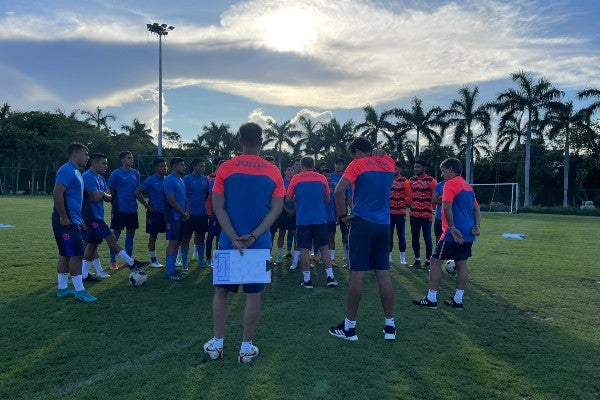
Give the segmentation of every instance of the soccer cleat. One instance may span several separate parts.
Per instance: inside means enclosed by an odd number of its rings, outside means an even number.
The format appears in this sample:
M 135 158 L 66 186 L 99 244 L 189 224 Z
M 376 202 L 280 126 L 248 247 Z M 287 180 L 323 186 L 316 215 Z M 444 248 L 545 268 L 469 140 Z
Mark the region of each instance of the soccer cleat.
M 429 270 L 430 268 L 430 261 L 428 260 L 426 261 L 425 262 L 425 263 L 423 267 L 424 270 Z
M 138 269 L 142 269 L 148 266 L 149 264 L 149 262 L 144 262 L 134 259 L 134 264 L 130 266 L 128 266 L 130 270 Z
M 308 289 L 312 289 L 313 287 L 312 279 L 307 281 L 303 281 L 300 285 L 300 286 Z
M 86 290 L 82 290 L 80 291 L 75 291 L 75 295 L 74 296 L 75 300 L 83 302 L 94 302 L 98 299 L 93 296 L 89 294 Z
M 385 340 L 395 340 L 396 338 L 396 328 L 393 326 L 391 326 L 385 325 L 383 331 Z
M 297 262 L 293 262 L 290 266 L 290 270 L 292 270 L 296 269 L 298 265 L 297 266 Z
M 150 266 L 153 268 L 160 268 L 164 266 L 160 263 L 161 262 L 155 261 L 151 263 L 150 262 Z
M 118 266 L 117 262 L 111 262 L 110 265 L 110 269 L 113 270 L 118 270 Z
M 238 363 L 250 363 L 255 357 L 259 355 L 259 350 L 257 346 L 253 345 L 252 344 L 251 350 L 250 352 L 246 352 L 240 351 L 238 359 Z
M 90 283 L 96 283 L 101 281 L 101 279 L 100 279 L 93 274 L 89 273 L 87 277 L 82 279 L 82 281 Z
M 327 281 L 326 283 L 328 287 L 335 287 L 339 285 L 339 284 L 335 278 L 329 277 L 327 277 Z
M 429 300 L 427 297 L 427 296 L 422 297 L 424 298 L 413 300 L 413 304 L 424 307 L 427 307 L 432 309 L 436 309 L 437 307 L 437 301 L 434 302 Z
M 206 267 L 213 267 L 213 263 L 211 259 L 206 259 Z
M 203 268 L 205 268 L 210 266 L 208 262 L 206 261 L 201 261 L 203 262 L 198 262 L 198 267 Z
M 175 266 L 178 267 L 182 267 L 183 265 L 183 261 L 181 256 L 179 254 L 176 259 Z
M 277 263 L 282 263 L 283 261 L 283 257 L 282 255 L 278 255 L 277 258 Z
M 75 295 L 75 290 L 70 288 L 65 288 L 63 289 L 57 289 L 57 290 L 56 294 L 57 298 L 71 297 Z
M 185 266 L 180 267 L 183 269 L 181 269 L 181 273 L 186 274 L 189 272 L 189 267 L 184 265 Z
M 204 351 L 204 352 L 208 354 L 212 360 L 218 360 L 223 358 L 223 348 L 216 348 L 214 345 L 214 339 L 211 339 L 205 343 L 203 347 Z
M 444 304 L 451 307 L 455 308 L 459 310 L 463 310 L 464 306 L 463 307 L 463 303 L 459 303 L 454 301 L 453 297 L 449 298 L 451 299 L 445 300 L 444 299 Z
M 329 333 L 334 336 L 347 340 L 353 341 L 357 341 L 358 340 L 358 336 L 356 335 L 355 328 L 351 328 L 347 330 L 345 328 L 345 323 L 338 324 L 340 325 L 330 327 L 329 329 Z
M 408 266 L 411 268 L 422 268 L 422 265 L 420 260 L 415 260 L 416 261 L 412 264 Z
M 110 278 L 110 275 L 104 271 L 101 271 L 97 273 L 96 276 L 97 277 L 101 279 L 105 279 Z
M 290 252 L 289 252 L 283 257 L 287 259 L 294 257 L 293 256 Z

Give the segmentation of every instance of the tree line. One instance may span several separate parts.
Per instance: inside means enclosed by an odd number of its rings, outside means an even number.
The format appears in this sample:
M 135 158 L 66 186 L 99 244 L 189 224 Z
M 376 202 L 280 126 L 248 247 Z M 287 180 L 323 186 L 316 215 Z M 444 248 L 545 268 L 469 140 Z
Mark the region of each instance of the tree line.
M 545 78 L 536 78 L 532 73 L 522 71 L 511 74 L 513 87 L 500 92 L 494 100 L 481 102 L 478 86 L 464 86 L 447 108 L 436 106 L 428 107 L 416 96 L 408 108 L 395 108 L 378 112 L 371 104 L 364 107 L 364 120 L 316 122 L 306 116 L 281 122 L 269 120 L 265 129 L 265 155 L 274 155 L 280 168 L 302 155 L 311 155 L 318 162 L 332 163 L 337 158 L 347 159 L 346 146 L 357 135 L 363 136 L 406 165 L 405 174 L 410 176 L 414 160 L 423 159 L 433 166 L 428 171 L 437 177 L 439 161 L 451 156 L 461 158 L 465 167 L 465 177 L 469 182 L 484 183 L 519 182 L 524 189 L 522 203 L 525 208 L 534 204 L 568 206 L 587 200 L 600 201 L 600 125 L 595 115 L 600 109 L 600 89 L 591 88 L 577 92 L 577 100 L 587 100 L 586 106 L 576 109 L 572 99 L 565 99 L 565 94 Z M 141 173 L 151 174 L 151 163 L 158 149 L 146 124 L 137 119 L 115 131 L 108 123 L 117 117 L 106 113 L 99 105 L 95 110 L 53 111 L 13 111 L 6 102 L 0 109 L 0 192 L 50 193 L 55 170 L 66 160 L 65 149 L 68 143 L 76 141 L 86 144 L 92 151 L 106 153 L 111 161 L 110 169 L 118 167 L 118 152 L 129 149 L 136 156 Z M 179 132 L 163 131 L 164 157 L 177 156 L 187 158 L 201 157 L 209 160 L 217 156 L 231 156 L 239 152 L 236 135 L 229 124 L 212 122 L 202 127 L 202 131 L 190 142 L 184 142 Z M 557 200 L 556 192 L 562 185 L 562 199 Z M 444 138 L 450 139 L 451 145 L 444 144 Z

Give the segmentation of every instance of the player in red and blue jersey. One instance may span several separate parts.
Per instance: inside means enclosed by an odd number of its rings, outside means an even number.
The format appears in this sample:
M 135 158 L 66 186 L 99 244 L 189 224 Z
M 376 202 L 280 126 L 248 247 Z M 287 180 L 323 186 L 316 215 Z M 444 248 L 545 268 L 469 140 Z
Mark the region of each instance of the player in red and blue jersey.
M 166 228 L 164 216 L 165 207 L 164 184 L 164 179 L 167 171 L 166 160 L 159 158 L 153 161 L 155 173 L 144 180 L 140 186 L 136 189 L 136 196 L 138 200 L 146 209 L 146 233 L 149 234 L 148 249 L 151 262 L 150 266 L 154 268 L 159 268 L 163 265 L 158 261 L 156 254 L 156 242 L 158 234 L 166 232 Z M 145 200 L 142 193 L 145 189 L 148 194 L 148 201 Z
M 81 213 L 84 187 L 82 178 L 78 168 L 84 168 L 89 158 L 88 148 L 84 145 L 79 143 L 72 143 L 67 147 L 68 162 L 62 165 L 57 172 L 53 195 L 54 206 L 51 220 L 53 231 L 58 248 L 57 281 L 58 279 L 57 297 L 67 297 L 74 296 L 78 301 L 92 302 L 97 300 L 92 296 L 85 290 L 82 279 L 82 260 L 83 252 L 82 229 L 83 221 Z M 70 273 L 74 289 L 68 288 L 68 279 Z
M 195 251 L 198 256 L 198 266 L 202 267 L 207 265 L 204 259 L 204 246 L 206 233 L 208 230 L 208 216 L 206 204 L 210 191 L 208 178 L 204 175 L 205 167 L 205 160 L 196 157 L 192 162 L 192 173 L 186 175 L 183 179 L 186 189 L 186 197 L 189 205 L 190 219 L 183 224 L 184 235 L 180 245 L 180 249 L 183 267 L 183 271 L 187 271 L 188 264 L 189 242 L 193 234 L 194 240 Z
M 244 249 L 270 249 L 272 243 L 269 229 L 281 212 L 284 193 L 283 180 L 277 167 L 259 157 L 259 152 L 262 146 L 262 129 L 256 123 L 246 123 L 239 128 L 239 142 L 242 147 L 242 154 L 222 164 L 217 172 L 212 194 L 213 210 L 222 227 L 219 245 L 221 249 L 238 249 L 242 254 Z M 260 312 L 260 296 L 265 284 L 244 284 L 243 289 L 246 294 L 244 317 L 243 339 L 237 362 L 247 363 L 259 354 L 259 348 L 252 343 Z M 213 359 L 221 359 L 223 355 L 223 345 L 226 321 L 228 313 L 228 292 L 237 292 L 240 285 L 216 285 L 213 304 L 214 337 L 204 344 L 204 350 Z
M 137 210 L 136 190 L 140 183 L 140 174 L 134 167 L 134 159 L 131 151 L 122 151 L 119 156 L 122 166 L 112 172 L 108 180 L 108 187 L 112 196 L 112 204 L 111 223 L 110 227 L 118 240 L 123 229 L 126 229 L 125 249 L 129 257 L 133 255 L 135 231 L 139 226 Z M 116 262 L 115 253 L 110 252 L 111 269 L 118 269 Z
M 182 179 L 186 170 L 185 162 L 182 158 L 176 157 L 170 160 L 170 167 L 172 172 L 163 181 L 165 196 L 165 210 L 166 238 L 168 241 L 166 252 L 166 273 L 167 279 L 174 281 L 178 281 L 179 277 L 175 269 L 175 263 L 179 244 L 183 236 L 182 224 L 189 219 L 188 202 L 187 204 L 185 185 Z
M 471 255 L 472 245 L 478 235 L 481 217 L 479 206 L 472 188 L 466 180 L 461 177 L 462 165 L 457 158 L 448 158 L 441 163 L 441 174 L 445 182 L 442 197 L 442 234 L 432 257 L 429 278 L 429 289 L 427 295 L 412 302 L 416 305 L 431 308 L 437 308 L 437 293 L 441 277 L 442 260 L 454 259 L 457 273 L 456 282 L 456 288 L 454 296 L 443 302 L 448 306 L 458 309 L 463 309 L 463 297 L 468 275 L 468 259 Z
M 313 241 L 320 250 L 327 277 L 326 283 L 327 287 L 334 287 L 338 285 L 333 273 L 332 264 L 328 245 L 327 222 L 325 203 L 330 201 L 330 191 L 328 183 L 324 176 L 314 171 L 315 165 L 313 157 L 302 157 L 301 162 L 302 171 L 294 176 L 286 193 L 286 201 L 296 201 L 296 238 L 300 253 L 300 263 L 303 274 L 303 281 L 300 285 L 306 288 L 313 288 L 310 270 L 310 251 Z
M 287 232 L 288 242 L 288 257 L 291 256 L 291 249 L 293 242 L 293 238 L 295 234 L 296 222 L 296 214 L 294 202 L 288 202 L 284 199 L 282 212 L 274 225 L 279 230 L 277 242 L 277 263 L 283 263 L 283 247 L 286 234 Z M 285 170 L 285 175 L 283 178 L 284 185 L 286 192 L 289 187 L 292 178 L 294 174 L 294 169 L 293 164 L 289 164 Z M 294 256 L 290 269 L 296 269 L 300 251 L 296 250 Z
M 148 265 L 148 263 L 137 261 L 130 257 L 118 244 L 117 239 L 104 221 L 104 206 L 103 201 L 111 201 L 111 196 L 106 189 L 106 183 L 101 174 L 105 173 L 108 165 L 106 155 L 100 153 L 96 153 L 91 156 L 89 161 L 90 167 L 82 176 L 85 189 L 83 199 L 83 206 L 82 213 L 86 229 L 86 245 L 83 258 L 82 269 L 83 278 L 90 277 L 89 270 L 94 258 L 97 258 L 97 247 L 105 239 L 111 251 L 118 255 L 128 265 L 130 269 L 142 268 Z M 109 277 L 101 273 L 99 277 L 104 278 Z
M 389 201 L 395 167 L 395 161 L 387 156 L 372 156 L 373 149 L 371 143 L 363 137 L 357 137 L 350 143 L 348 150 L 353 160 L 348 166 L 342 178 L 335 188 L 336 209 L 341 223 L 350 224 L 349 235 L 349 279 L 346 318 L 342 323 L 329 329 L 331 335 L 348 340 L 358 340 L 356 333 L 356 317 L 361 296 L 364 276 L 369 270 L 374 270 L 379 286 L 379 292 L 385 317 L 384 328 L 384 339 L 395 340 L 395 325 L 393 315 L 394 297 L 392 283 L 389 273 L 389 261 L 388 257 L 390 236 Z M 353 185 L 353 207 L 351 215 L 346 214 L 346 190 L 349 185 Z

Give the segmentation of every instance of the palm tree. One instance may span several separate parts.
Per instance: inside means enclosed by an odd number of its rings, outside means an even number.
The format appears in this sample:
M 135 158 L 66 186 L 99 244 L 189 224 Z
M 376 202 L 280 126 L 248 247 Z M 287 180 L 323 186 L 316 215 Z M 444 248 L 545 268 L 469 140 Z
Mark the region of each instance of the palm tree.
M 112 114 L 104 114 L 103 109 L 98 105 L 94 111 L 81 110 L 80 113 L 86 117 L 84 121 L 89 123 L 93 123 L 99 131 L 103 128 L 109 129 L 108 124 L 108 120 L 116 121 L 116 116 Z
M 197 138 L 192 141 L 192 147 L 201 148 L 205 148 L 210 157 L 223 156 L 230 156 L 233 152 L 235 148 L 235 135 L 230 130 L 230 125 L 221 123 L 219 126 L 213 120 L 211 123 L 202 127 L 202 134 L 198 135 Z
M 268 126 L 264 131 L 266 135 L 266 138 L 263 143 L 265 145 L 273 144 L 274 151 L 278 154 L 278 164 L 280 171 L 282 167 L 282 160 L 283 144 L 293 148 L 295 143 L 293 139 L 302 135 L 302 132 L 295 129 L 295 125 L 288 120 L 280 124 L 272 120 L 268 120 Z
M 525 146 L 525 180 L 524 207 L 530 207 L 530 181 L 531 147 L 532 127 L 538 123 L 540 119 L 540 112 L 545 109 L 548 103 L 562 96 L 563 92 L 557 89 L 545 78 L 541 78 L 534 83 L 532 74 L 522 71 L 511 74 L 512 80 L 518 85 L 517 89 L 509 89 L 501 93 L 497 98 L 495 105 L 496 111 L 501 114 L 501 122 L 515 116 L 517 114 L 527 112 L 527 126 Z
M 419 156 L 420 136 L 423 135 L 430 144 L 439 139 L 439 133 L 434 129 L 440 126 L 439 115 L 442 111 L 440 107 L 434 107 L 426 112 L 423 108 L 422 100 L 415 97 L 413 100 L 411 109 L 396 109 L 394 112 L 399 121 L 396 128 L 399 134 L 406 134 L 411 131 L 416 131 L 415 150 L 415 160 L 419 160 Z
M 322 131 L 323 127 L 322 123 L 318 122 L 314 123 L 310 118 L 306 118 L 305 116 L 301 116 L 298 121 L 304 129 L 304 137 L 299 141 L 305 146 L 305 150 L 307 154 L 314 155 L 315 165 L 317 162 L 318 156 L 320 152 L 324 149 L 325 143 L 322 136 L 323 132 Z
M 365 116 L 365 122 L 357 124 L 354 128 L 354 132 L 360 132 L 361 136 L 365 137 L 375 146 L 379 145 L 378 138 L 379 133 L 390 133 L 394 131 L 394 125 L 388 121 L 389 117 L 393 115 L 394 111 L 392 110 L 387 110 L 378 115 L 374 108 L 367 104 L 363 109 Z
M 8 118 L 8 117 L 11 113 L 11 107 L 6 101 L 0 108 L 0 121 L 1 121 Z
M 592 114 L 599 110 L 600 110 L 600 89 L 590 88 L 578 92 L 577 97 L 580 99 L 587 99 L 593 97 L 599 98 L 598 99 L 598 100 L 590 104 L 586 109 L 590 114 Z
M 134 118 L 132 125 L 127 125 L 125 124 L 120 127 L 129 135 L 132 136 L 138 136 L 142 139 L 146 139 L 151 142 L 153 138 L 152 138 L 151 134 L 152 130 L 146 126 L 146 124 L 141 122 L 136 118 Z
M 439 115 L 440 119 L 444 121 L 442 131 L 442 136 L 447 128 L 454 127 L 454 136 L 453 140 L 459 151 L 464 147 L 465 161 L 465 179 L 471 184 L 473 180 L 472 169 L 473 154 L 474 132 L 480 128 L 477 134 L 478 144 L 489 146 L 486 137 L 491 135 L 490 113 L 488 111 L 489 105 L 480 105 L 476 107 L 477 98 L 479 93 L 478 87 L 474 87 L 472 91 L 468 87 L 464 87 L 458 90 L 459 95 L 458 99 L 453 100 L 449 109 L 444 111 Z M 482 156 L 478 148 L 477 155 Z
M 325 143 L 325 148 L 333 150 L 336 155 L 340 157 L 346 154 L 348 145 L 354 138 L 354 121 L 351 119 L 340 125 L 336 118 L 333 118 L 325 124 L 322 129 L 323 131 L 323 136 Z
M 523 113 L 519 114 L 516 114 L 507 119 L 501 121 L 498 126 L 498 134 L 496 146 L 496 150 L 506 152 L 511 148 L 520 146 L 522 140 L 526 134 L 525 128 L 522 123 Z
M 564 141 L 564 165 L 563 188 L 563 207 L 568 207 L 569 170 L 570 156 L 570 143 L 571 133 L 575 130 L 579 130 L 588 131 L 592 129 L 589 123 L 591 110 L 588 108 L 584 108 L 578 111 L 574 110 L 572 100 L 565 103 L 561 102 L 550 102 L 547 106 L 547 111 L 540 125 L 542 130 L 547 128 L 547 135 L 550 140 L 555 140 L 561 137 Z

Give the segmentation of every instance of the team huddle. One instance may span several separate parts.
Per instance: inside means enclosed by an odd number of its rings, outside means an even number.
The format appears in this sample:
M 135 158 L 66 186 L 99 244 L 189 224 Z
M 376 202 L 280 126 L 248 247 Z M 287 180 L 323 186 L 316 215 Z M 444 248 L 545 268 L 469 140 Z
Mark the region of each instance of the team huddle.
M 425 174 L 426 162 L 415 162 L 415 175 L 409 179 L 402 177 L 402 165 L 372 146 L 368 140 L 358 136 L 348 145 L 348 152 L 352 160 L 345 169 L 343 159 L 336 160 L 333 174 L 325 162 L 316 167 L 313 157 L 305 157 L 286 167 L 284 177 L 272 162 L 259 156 L 262 145 L 262 129 L 257 124 L 248 123 L 239 128 L 239 140 L 243 153 L 228 160 L 214 159 L 215 173 L 205 177 L 205 161 L 193 159 L 190 174 L 186 175 L 185 160 L 173 157 L 169 162 L 171 173 L 167 175 L 166 161 L 160 158 L 154 162 L 155 173 L 141 183 L 131 152 L 120 153 L 121 167 L 112 172 L 107 183 L 103 178 L 108 166 L 106 155 L 97 153 L 90 155 L 86 146 L 74 142 L 67 149 L 69 160 L 58 170 L 53 194 L 54 202 L 52 225 L 59 251 L 57 297 L 72 297 L 85 303 L 97 300 L 86 290 L 83 282 L 111 277 L 101 267 L 97 247 L 105 239 L 110 249 L 110 269 L 118 269 L 117 256 L 132 272 L 147 267 L 162 268 L 156 253 L 157 236 L 164 232 L 168 243 L 165 258 L 166 279 L 177 282 L 188 270 L 190 240 L 194 237 L 193 253 L 200 267 L 210 265 L 214 237 L 218 240 L 218 249 L 272 249 L 276 238 L 277 262 L 282 263 L 284 240 L 288 238 L 287 256 L 292 257 L 291 270 L 300 265 L 303 277 L 300 286 L 307 289 L 314 287 L 310 272 L 311 254 L 324 264 L 326 275 L 325 287 L 338 287 L 333 268 L 335 264 L 335 235 L 339 226 L 342 235 L 343 257 L 349 272 L 346 316 L 343 322 L 328 329 L 331 335 L 348 340 L 357 340 L 356 319 L 365 274 L 372 270 L 377 278 L 384 317 L 383 335 L 386 340 L 395 340 L 394 295 L 389 269 L 393 258 L 393 235 L 397 234 L 401 265 L 407 265 L 405 232 L 406 206 L 410 205 L 410 223 L 415 260 L 411 267 L 429 269 L 429 291 L 424 297 L 413 301 L 416 306 L 436 308 L 443 260 L 454 260 L 456 267 L 456 292 L 445 304 L 456 309 L 463 309 L 462 299 L 467 279 L 467 263 L 475 237 L 479 234 L 480 212 L 472 188 L 461 176 L 462 166 L 459 160 L 451 158 L 441 162 L 442 183 Z M 260 298 L 264 283 L 241 284 L 245 297 L 243 336 L 237 362 L 248 363 L 260 353 L 253 340 L 260 313 Z M 213 360 L 222 359 L 229 293 L 238 293 L 240 284 L 215 285 L 213 303 L 213 337 L 204 344 L 204 350 Z M 138 201 L 146 208 L 146 231 L 148 235 L 149 264 L 132 258 L 135 232 L 138 228 Z M 434 250 L 431 235 L 434 203 L 437 207 L 435 229 L 437 244 Z M 104 202 L 112 202 L 110 228 L 104 220 Z M 421 263 L 419 241 L 421 231 L 425 242 L 425 260 Z M 117 242 L 125 229 L 125 250 Z M 70 274 L 74 289 L 67 285 Z M 89 273 L 93 264 L 97 274 Z

